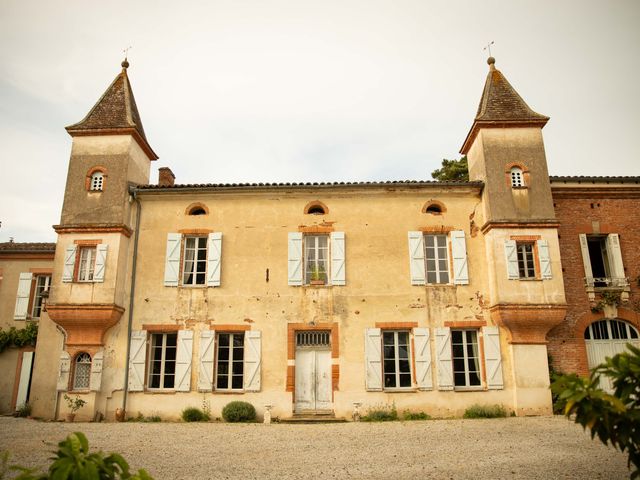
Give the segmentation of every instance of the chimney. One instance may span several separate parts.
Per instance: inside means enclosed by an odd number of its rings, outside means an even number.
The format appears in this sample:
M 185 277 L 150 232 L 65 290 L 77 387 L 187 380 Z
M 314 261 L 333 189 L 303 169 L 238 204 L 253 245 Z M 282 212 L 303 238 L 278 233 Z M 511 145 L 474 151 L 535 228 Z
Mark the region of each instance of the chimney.
M 159 167 L 159 171 L 158 186 L 173 186 L 175 182 L 175 176 L 169 167 Z

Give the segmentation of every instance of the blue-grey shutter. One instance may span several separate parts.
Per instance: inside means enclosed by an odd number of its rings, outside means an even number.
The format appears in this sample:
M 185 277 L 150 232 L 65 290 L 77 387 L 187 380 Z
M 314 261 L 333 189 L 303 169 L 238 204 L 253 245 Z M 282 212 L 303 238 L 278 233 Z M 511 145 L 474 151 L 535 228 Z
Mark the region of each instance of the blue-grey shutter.
M 220 286 L 221 270 L 221 260 L 222 236 L 221 232 L 209 233 L 208 240 L 207 267 L 207 285 L 215 287 Z
M 517 253 L 517 244 L 515 240 L 505 240 L 504 246 L 505 252 L 505 257 L 507 272 L 508 279 L 520 279 L 519 273 Z
M 468 266 L 465 233 L 461 230 L 460 230 L 450 232 L 450 238 L 452 250 L 454 277 L 454 283 L 461 285 L 468 285 L 469 281 Z
M 411 285 L 426 285 L 426 277 L 424 251 L 424 236 L 422 232 L 418 231 L 408 231 L 409 253 L 410 267 Z
M 94 282 L 103 282 L 105 274 L 106 267 L 108 244 L 98 244 L 96 247 L 96 255 L 94 272 L 93 279 Z
M 73 244 L 66 247 L 65 251 L 62 281 L 66 283 L 73 282 L 74 278 L 75 260 L 76 259 L 77 245 Z
M 302 250 L 303 248 L 303 234 L 300 232 L 290 232 L 288 235 L 288 285 L 295 286 L 301 286 L 303 281 L 303 264 L 302 260 L 303 254 Z
M 24 272 L 19 274 L 19 278 L 14 315 L 14 320 L 23 320 L 27 319 L 29 302 L 31 290 L 33 274 L 29 272 Z
M 180 260 L 181 252 L 180 248 L 181 244 L 181 233 L 168 233 L 167 237 L 166 252 L 165 265 L 164 286 L 178 286 L 180 270 Z
M 538 254 L 541 272 L 541 279 L 551 279 L 552 277 L 551 263 L 549 251 L 548 240 L 538 240 L 537 242 Z
M 345 236 L 344 232 L 333 232 L 330 234 L 331 246 L 331 284 L 334 285 L 342 286 L 346 285 L 346 261 L 345 240 Z

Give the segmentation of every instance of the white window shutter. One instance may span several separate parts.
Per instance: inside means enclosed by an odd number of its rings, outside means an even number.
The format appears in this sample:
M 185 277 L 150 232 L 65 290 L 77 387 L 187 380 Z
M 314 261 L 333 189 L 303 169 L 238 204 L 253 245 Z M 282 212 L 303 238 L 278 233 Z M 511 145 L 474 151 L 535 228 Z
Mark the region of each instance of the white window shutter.
M 377 328 L 369 328 L 365 330 L 365 366 L 366 370 L 365 374 L 366 386 L 366 390 L 371 391 L 382 391 L 382 356 L 381 329 Z
M 503 381 L 501 355 L 499 327 L 495 326 L 486 326 L 482 328 L 484 344 L 484 356 L 487 379 L 487 389 L 504 389 Z
M 418 231 L 409 231 L 408 233 L 409 249 L 411 285 L 426 285 L 426 277 L 424 251 L 424 236 L 422 232 Z
M 63 272 L 62 281 L 66 283 L 73 282 L 74 276 L 75 262 L 77 249 L 77 245 L 71 245 L 66 247 L 65 251 Z
M 66 351 L 62 351 L 60 357 L 59 370 L 57 382 L 57 391 L 67 391 L 69 386 L 69 379 L 71 362 L 70 355 Z
M 95 282 L 103 282 L 104 280 L 106 265 L 108 245 L 106 244 L 98 244 L 96 248 L 96 253 L 95 266 L 93 280 Z
M 14 315 L 14 320 L 24 320 L 27 318 L 32 282 L 33 274 L 29 272 L 24 272 L 19 274 L 19 279 L 16 300 Z
M 147 333 L 144 329 L 140 331 L 132 331 L 131 335 L 130 344 L 129 374 L 128 379 L 128 391 L 143 391 L 145 382 L 144 378 L 145 372 L 146 348 L 147 340 Z
M 537 240 L 537 245 L 542 279 L 551 279 L 552 277 L 551 262 L 550 258 L 548 240 Z
M 346 261 L 345 238 L 344 232 L 333 232 L 330 234 L 331 246 L 331 284 L 334 285 L 342 286 L 346 285 Z
M 585 272 L 585 276 L 588 280 L 588 283 L 592 285 L 593 281 L 593 276 L 590 258 L 588 247 L 588 243 L 586 234 L 579 234 L 579 238 L 582 255 L 583 263 Z
M 211 330 L 204 330 L 200 332 L 199 368 L 198 381 L 198 391 L 205 392 L 212 391 L 213 385 L 214 354 L 215 348 L 215 331 Z
M 175 390 L 178 391 L 189 392 L 190 390 L 191 370 L 193 346 L 193 330 L 179 330 L 177 337 L 176 367 L 175 374 Z
M 417 385 L 420 390 L 430 390 L 433 388 L 432 373 L 432 365 L 430 345 L 430 330 L 427 328 L 413 328 L 415 353 L 416 375 Z
M 178 286 L 180 270 L 180 260 L 181 252 L 180 248 L 181 244 L 181 234 L 177 233 L 168 233 L 167 238 L 164 283 L 165 286 Z
M 505 240 L 504 246 L 508 279 L 520 279 L 519 273 L 517 253 L 517 244 L 515 240 Z
M 615 278 L 624 278 L 625 276 L 624 268 L 622 258 L 620 245 L 619 238 L 619 234 L 608 234 L 606 241 L 606 245 L 612 271 L 610 275 Z
M 90 380 L 90 391 L 100 391 L 102 375 L 103 365 L 103 361 L 104 351 L 100 350 L 93 356 L 91 365 Z
M 463 285 L 468 285 L 469 283 L 468 265 L 466 245 L 465 234 L 462 230 L 451 231 L 450 236 L 453 260 L 454 278 L 454 284 Z
M 221 270 L 221 259 L 222 237 L 221 232 L 209 233 L 208 240 L 207 267 L 207 285 L 213 287 L 220 286 Z
M 303 246 L 303 236 L 302 232 L 289 232 L 288 237 L 288 285 L 295 286 L 301 286 L 303 281 L 303 267 L 302 260 L 303 254 L 302 250 Z
M 261 331 L 245 331 L 244 354 L 244 387 L 245 391 L 260 391 L 261 387 Z
M 435 328 L 436 340 L 437 376 L 438 380 L 438 390 L 453 390 L 454 386 L 453 381 L 452 351 L 451 344 L 451 332 L 450 328 L 447 327 L 443 328 Z

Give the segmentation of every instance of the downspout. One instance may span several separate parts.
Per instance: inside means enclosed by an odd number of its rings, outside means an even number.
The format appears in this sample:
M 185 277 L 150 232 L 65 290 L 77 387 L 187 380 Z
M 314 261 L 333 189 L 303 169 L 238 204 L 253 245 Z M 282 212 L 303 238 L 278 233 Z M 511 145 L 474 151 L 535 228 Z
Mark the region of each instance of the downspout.
M 132 330 L 136 274 L 137 258 L 141 211 L 141 204 L 137 196 L 136 186 L 130 186 L 129 191 L 132 198 L 136 203 L 136 222 L 134 244 L 132 266 L 131 284 L 127 333 L 125 371 L 123 390 L 122 415 L 122 420 L 124 420 L 126 413 L 128 394 L 129 366 L 130 356 L 130 342 Z

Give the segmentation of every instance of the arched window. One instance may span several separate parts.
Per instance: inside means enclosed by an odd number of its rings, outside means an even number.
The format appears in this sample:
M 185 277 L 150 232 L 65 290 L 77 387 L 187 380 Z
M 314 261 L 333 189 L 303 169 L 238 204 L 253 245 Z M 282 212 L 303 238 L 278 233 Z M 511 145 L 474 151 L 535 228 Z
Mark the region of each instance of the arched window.
M 91 175 L 90 184 L 90 190 L 93 191 L 102 191 L 103 189 L 104 180 L 104 176 L 103 172 L 97 171 Z
M 444 204 L 437 200 L 429 200 L 423 205 L 422 212 L 427 214 L 438 215 L 442 214 L 446 212 L 446 208 Z
M 637 339 L 639 338 L 638 331 L 631 325 L 625 322 L 617 320 L 601 320 L 593 323 L 588 326 L 584 333 L 584 338 L 587 340 L 614 340 Z
M 89 389 L 90 384 L 91 362 L 91 356 L 85 352 L 81 352 L 77 354 L 74 365 L 73 388 L 75 390 L 84 390 Z
M 329 213 L 328 207 L 319 201 L 314 201 L 307 204 L 304 209 L 304 214 L 319 215 L 324 215 Z
M 186 210 L 185 213 L 190 216 L 206 215 L 210 212 L 208 208 L 205 204 L 198 202 L 189 205 Z
M 511 186 L 514 187 L 521 187 L 525 186 L 524 177 L 522 169 L 519 167 L 512 167 L 510 171 Z

